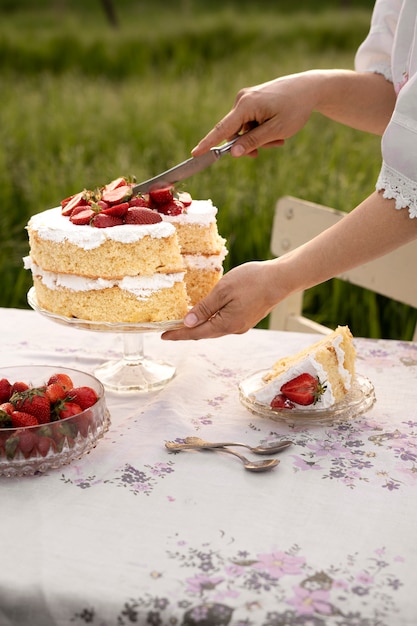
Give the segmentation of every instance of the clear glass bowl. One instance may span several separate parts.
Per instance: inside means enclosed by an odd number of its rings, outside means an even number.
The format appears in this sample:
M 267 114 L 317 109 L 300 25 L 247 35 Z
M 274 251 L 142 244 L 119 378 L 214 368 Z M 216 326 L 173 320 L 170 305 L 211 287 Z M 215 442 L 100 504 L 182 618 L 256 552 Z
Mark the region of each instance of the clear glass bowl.
M 106 405 L 103 385 L 98 379 L 87 373 L 78 370 L 57 366 L 39 365 L 27 366 L 0 367 L 0 379 L 6 378 L 12 383 L 20 381 L 34 387 L 45 385 L 51 376 L 58 373 L 64 373 L 71 377 L 75 387 L 86 386 L 93 388 L 97 394 L 98 400 L 93 406 L 74 416 L 41 425 L 22 428 L 0 428 L 0 476 L 11 477 L 28 476 L 58 468 L 79 458 L 91 451 L 110 426 L 110 415 Z

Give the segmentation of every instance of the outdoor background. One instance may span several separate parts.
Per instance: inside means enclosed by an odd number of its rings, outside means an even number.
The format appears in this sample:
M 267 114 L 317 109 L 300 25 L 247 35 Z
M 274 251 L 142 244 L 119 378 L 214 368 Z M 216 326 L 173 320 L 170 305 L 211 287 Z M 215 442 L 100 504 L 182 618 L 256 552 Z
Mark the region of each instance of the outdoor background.
M 353 67 L 354 52 L 368 32 L 373 0 L 234 0 L 115 0 L 111 3 L 93 0 L 0 0 L 0 76 L 1 80 L 0 131 L 0 306 L 26 308 L 26 294 L 31 284 L 30 274 L 22 269 L 22 258 L 29 251 L 25 226 L 31 215 L 57 205 L 63 198 L 85 188 L 93 188 L 121 175 L 134 175 L 139 182 L 187 158 L 193 146 L 231 107 L 238 89 L 282 75 L 316 67 Z M 373 190 L 380 165 L 380 139 L 342 127 L 315 114 L 305 129 L 279 149 L 262 151 L 258 159 L 227 157 L 182 185 L 195 198 L 211 198 L 218 208 L 219 231 L 229 242 L 226 269 L 249 260 L 269 258 L 270 233 L 275 203 L 281 195 L 293 195 L 349 211 Z M 331 326 L 348 323 L 355 335 L 411 338 L 417 312 L 341 283 L 337 279 L 313 289 L 307 301 L 307 312 L 313 319 Z

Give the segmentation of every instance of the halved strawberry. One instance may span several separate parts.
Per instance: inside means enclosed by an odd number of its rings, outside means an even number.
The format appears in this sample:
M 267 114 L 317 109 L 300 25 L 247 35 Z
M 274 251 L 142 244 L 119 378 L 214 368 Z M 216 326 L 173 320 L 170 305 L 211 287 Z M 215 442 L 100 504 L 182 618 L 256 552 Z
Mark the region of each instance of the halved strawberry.
M 128 211 L 124 219 L 124 224 L 136 224 L 140 225 L 147 224 L 153 224 L 158 223 L 162 221 L 162 217 L 155 211 L 151 209 L 143 207 L 131 207 Z
M 117 189 L 108 190 L 104 189 L 102 195 L 102 200 L 110 204 L 117 204 L 129 200 L 132 195 L 132 189 L 130 185 L 125 185 L 115 188 Z
M 302 373 L 302 374 L 289 381 L 283 385 L 280 390 L 285 397 L 294 403 L 305 406 L 315 404 L 319 401 L 321 396 L 326 391 L 326 385 L 321 383 L 318 377 L 313 376 L 308 373 Z
M 96 214 L 96 212 L 87 206 L 86 208 L 76 212 L 77 213 L 73 212 L 69 218 L 72 223 L 76 225 L 88 225 Z
M 84 190 L 72 196 L 68 202 L 64 206 L 61 211 L 62 215 L 67 216 L 71 215 L 73 209 L 79 206 L 88 204 L 84 197 Z
M 110 215 L 118 217 L 124 217 L 126 214 L 129 208 L 130 204 L 130 202 L 124 202 L 122 203 L 113 205 L 105 209 L 101 210 L 101 213 L 106 215 Z
M 136 197 L 132 197 L 129 201 L 129 206 L 132 207 L 143 207 L 150 208 L 149 199 L 149 197 L 141 196 L 134 196 Z
M 174 197 L 174 185 L 167 185 L 162 187 L 157 187 L 150 190 L 149 194 L 151 202 L 157 205 L 163 205 L 168 203 L 172 201 Z
M 270 404 L 271 408 L 276 409 L 293 409 L 295 405 L 287 398 L 281 393 L 276 395 L 273 399 Z
M 107 191 L 113 191 L 113 190 L 122 186 L 126 185 L 126 181 L 124 177 L 118 177 L 109 183 L 105 185 L 104 190 Z
M 122 225 L 124 223 L 123 218 L 111 215 L 108 215 L 103 212 L 100 212 L 95 215 L 91 221 L 92 226 L 99 228 L 106 228 L 113 227 L 118 225 Z
M 192 198 L 190 193 L 186 192 L 179 192 L 178 195 L 178 200 L 182 203 L 184 207 L 190 206 L 192 202 Z
M 184 212 L 184 206 L 180 200 L 174 198 L 169 202 L 165 204 L 157 206 L 158 213 L 159 212 L 166 215 L 173 215 L 173 216 L 181 214 Z

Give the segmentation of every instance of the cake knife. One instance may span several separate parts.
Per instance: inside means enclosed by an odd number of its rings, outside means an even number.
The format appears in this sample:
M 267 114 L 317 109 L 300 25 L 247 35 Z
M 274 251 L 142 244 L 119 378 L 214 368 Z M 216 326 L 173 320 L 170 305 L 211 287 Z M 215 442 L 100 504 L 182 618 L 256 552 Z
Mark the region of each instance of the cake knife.
M 134 195 L 140 193 L 147 193 L 153 187 L 159 187 L 166 184 L 173 184 L 190 177 L 206 168 L 215 162 L 223 155 L 229 152 L 231 148 L 240 136 L 236 136 L 235 138 L 219 146 L 213 147 L 207 152 L 199 156 L 190 158 L 183 162 L 152 178 L 132 186 L 132 191 Z

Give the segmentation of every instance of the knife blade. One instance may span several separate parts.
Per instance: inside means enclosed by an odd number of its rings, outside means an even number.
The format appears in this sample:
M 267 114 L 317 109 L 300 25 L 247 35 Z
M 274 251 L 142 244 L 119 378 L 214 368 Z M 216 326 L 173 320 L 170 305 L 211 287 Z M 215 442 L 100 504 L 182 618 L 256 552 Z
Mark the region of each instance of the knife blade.
M 223 155 L 229 152 L 232 147 L 239 137 L 239 135 L 228 142 L 212 148 L 207 152 L 199 156 L 190 158 L 152 178 L 137 184 L 132 187 L 132 191 L 134 195 L 140 193 L 147 193 L 151 188 L 161 186 L 167 184 L 173 184 L 190 177 L 208 167 L 219 159 Z

